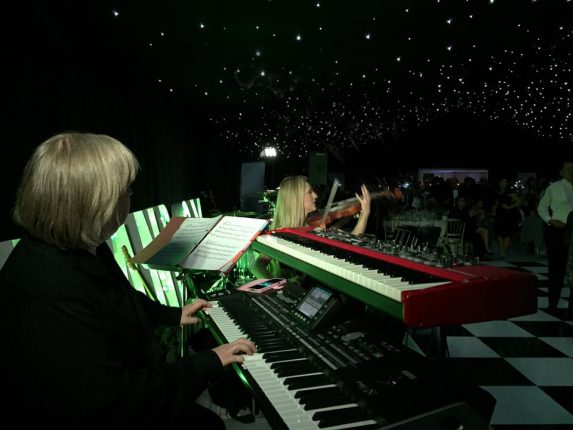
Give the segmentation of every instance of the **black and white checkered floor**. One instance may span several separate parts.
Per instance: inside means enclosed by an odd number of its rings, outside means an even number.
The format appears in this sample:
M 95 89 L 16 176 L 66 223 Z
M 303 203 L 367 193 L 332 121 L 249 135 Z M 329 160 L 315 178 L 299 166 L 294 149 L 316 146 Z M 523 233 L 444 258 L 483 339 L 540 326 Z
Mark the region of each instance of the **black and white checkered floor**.
M 538 311 L 534 314 L 504 320 L 454 326 L 447 329 L 447 340 L 449 351 L 448 365 L 457 373 L 491 393 L 497 401 L 491 423 L 494 430 L 557 429 L 566 428 L 573 429 L 573 322 L 564 319 L 570 291 L 564 288 L 557 312 L 547 312 L 547 268 L 546 261 L 521 253 L 509 254 L 507 261 L 493 261 L 486 264 L 533 272 L 537 275 L 539 284 Z

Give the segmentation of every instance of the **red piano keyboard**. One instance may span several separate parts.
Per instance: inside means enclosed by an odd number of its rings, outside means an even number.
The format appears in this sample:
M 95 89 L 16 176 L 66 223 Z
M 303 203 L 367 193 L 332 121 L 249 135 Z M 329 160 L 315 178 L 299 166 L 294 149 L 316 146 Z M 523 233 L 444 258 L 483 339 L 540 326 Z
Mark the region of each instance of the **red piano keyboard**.
M 406 269 L 410 271 L 423 273 L 444 281 L 441 285 L 420 289 L 403 290 L 400 294 L 403 321 L 409 327 L 428 327 L 503 319 L 537 312 L 537 277 L 533 274 L 489 265 L 457 266 L 448 268 L 436 267 L 368 248 L 317 235 L 309 227 L 299 229 L 280 229 L 268 234 L 281 239 L 283 243 L 291 238 L 319 244 L 346 252 L 363 256 L 367 258 Z M 312 253 L 316 252 L 309 247 L 308 259 L 298 253 L 294 256 L 305 262 L 312 262 Z M 262 235 L 256 240 L 268 247 L 273 247 L 272 240 Z M 283 244 L 280 252 L 286 252 Z M 335 289 L 337 285 L 329 285 Z

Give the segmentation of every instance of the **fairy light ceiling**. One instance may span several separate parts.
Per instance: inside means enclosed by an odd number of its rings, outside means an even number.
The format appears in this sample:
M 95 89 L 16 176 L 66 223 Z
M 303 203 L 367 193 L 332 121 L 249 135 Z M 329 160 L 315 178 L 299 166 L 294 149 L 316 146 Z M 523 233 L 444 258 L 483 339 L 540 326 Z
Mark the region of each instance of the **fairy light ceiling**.
M 370 144 L 384 145 L 386 135 L 398 136 L 453 112 L 459 111 L 528 131 L 540 138 L 551 142 L 573 143 L 573 109 L 571 88 L 573 84 L 573 2 L 569 0 L 404 0 L 323 1 L 235 0 L 153 1 L 108 1 L 105 18 L 115 31 L 111 34 L 94 34 L 96 38 L 111 38 L 144 68 L 144 79 L 182 109 L 203 110 L 219 137 L 249 154 L 259 154 L 264 147 L 273 145 L 283 157 L 306 157 L 308 150 Z

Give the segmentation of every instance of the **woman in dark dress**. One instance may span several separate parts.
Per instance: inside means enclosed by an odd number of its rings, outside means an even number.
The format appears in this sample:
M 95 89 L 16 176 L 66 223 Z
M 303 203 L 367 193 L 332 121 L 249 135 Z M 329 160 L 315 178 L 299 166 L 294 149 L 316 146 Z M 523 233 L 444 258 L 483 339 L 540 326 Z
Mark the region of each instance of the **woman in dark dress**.
M 496 201 L 494 207 L 494 223 L 495 233 L 498 239 L 500 257 L 504 259 L 511 244 L 512 237 L 519 233 L 521 221 L 521 214 L 519 207 L 521 203 L 517 193 L 510 188 L 508 178 L 502 178 L 499 183 L 497 192 Z

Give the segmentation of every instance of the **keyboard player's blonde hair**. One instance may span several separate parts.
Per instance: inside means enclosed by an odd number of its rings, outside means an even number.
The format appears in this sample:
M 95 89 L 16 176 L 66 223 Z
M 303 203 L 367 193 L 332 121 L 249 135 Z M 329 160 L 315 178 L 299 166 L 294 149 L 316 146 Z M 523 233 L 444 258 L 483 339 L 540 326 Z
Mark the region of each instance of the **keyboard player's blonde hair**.
M 107 239 L 106 227 L 114 224 L 118 215 L 117 209 L 120 198 L 126 194 L 140 167 L 132 152 L 119 141 L 106 135 L 70 132 L 56 135 L 51 137 L 38 146 L 25 167 L 17 197 L 13 216 L 15 222 L 23 227 L 34 237 L 62 249 L 89 249 L 97 246 Z

